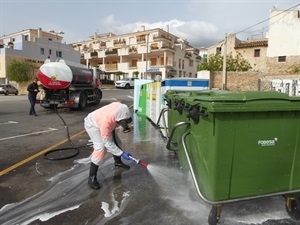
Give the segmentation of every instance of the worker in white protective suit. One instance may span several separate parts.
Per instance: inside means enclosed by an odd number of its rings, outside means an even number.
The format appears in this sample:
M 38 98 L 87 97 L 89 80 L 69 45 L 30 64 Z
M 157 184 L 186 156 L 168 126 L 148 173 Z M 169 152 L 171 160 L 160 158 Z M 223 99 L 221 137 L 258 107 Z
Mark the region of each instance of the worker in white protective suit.
M 107 151 L 113 154 L 114 159 L 116 167 L 121 167 L 127 169 L 131 167 L 122 162 L 121 157 L 127 160 L 131 159 L 129 158 L 131 154 L 122 150 L 118 145 L 116 139 L 118 139 L 115 133 L 115 128 L 122 125 L 124 133 L 131 131 L 129 125 L 132 121 L 131 113 L 130 112 L 128 106 L 119 102 L 113 102 L 94 111 L 88 114 L 84 121 L 84 125 L 85 129 L 89 136 L 93 144 L 94 149 L 91 158 L 91 162 L 89 174 L 88 183 L 92 189 L 100 189 L 101 186 L 97 180 L 97 173 L 99 166 L 101 162 L 105 156 Z

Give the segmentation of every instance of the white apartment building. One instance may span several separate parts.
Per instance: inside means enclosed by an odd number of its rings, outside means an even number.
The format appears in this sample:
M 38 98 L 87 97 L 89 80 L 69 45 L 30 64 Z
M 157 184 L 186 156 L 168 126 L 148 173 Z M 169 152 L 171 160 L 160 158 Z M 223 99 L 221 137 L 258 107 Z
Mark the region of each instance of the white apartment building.
M 36 75 L 36 71 L 44 61 L 48 58 L 54 61 L 62 58 L 66 61 L 71 63 L 78 64 L 80 63 L 80 53 L 74 50 L 71 45 L 62 43 L 63 36 L 61 36 L 64 32 L 59 32 L 51 31 L 47 32 L 40 29 L 29 29 L 18 32 L 12 34 L 6 35 L 0 37 L 0 83 L 8 83 L 7 72 L 7 67 L 13 59 L 20 61 L 25 60 L 31 62 L 36 66 L 33 72 L 33 77 L 35 73 Z
M 188 42 L 164 30 L 159 28 L 148 30 L 143 26 L 141 30 L 133 33 L 129 33 L 120 35 L 116 35 L 111 33 L 103 34 L 96 34 L 88 41 L 73 43 L 73 48 L 81 53 L 81 63 L 91 66 L 95 66 L 105 72 L 105 79 L 115 80 L 120 78 L 115 74 L 122 74 L 126 77 L 133 77 L 137 76 L 144 79 L 160 80 L 170 77 L 197 77 L 197 66 L 200 62 L 199 55 L 199 50 L 190 46 Z

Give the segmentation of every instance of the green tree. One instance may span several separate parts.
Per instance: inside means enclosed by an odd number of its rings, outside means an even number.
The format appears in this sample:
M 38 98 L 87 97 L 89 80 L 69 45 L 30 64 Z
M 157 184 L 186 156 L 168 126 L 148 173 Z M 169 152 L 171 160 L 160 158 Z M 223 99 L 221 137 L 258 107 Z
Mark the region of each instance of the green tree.
M 241 53 L 236 53 L 238 54 L 234 57 L 230 54 L 226 56 L 226 70 L 229 71 L 247 71 L 252 68 L 249 62 L 245 59 L 243 57 Z M 218 55 L 213 54 L 208 57 L 208 58 L 207 62 L 202 63 L 197 66 L 198 71 L 202 70 L 217 71 L 222 71 L 223 69 L 223 58 L 222 56 L 218 54 Z
M 139 73 L 139 71 L 134 71 L 133 73 L 134 77 L 138 77 Z
M 291 68 L 291 72 L 289 73 L 296 74 L 300 74 L 300 64 L 298 65 L 293 65 Z
M 7 75 L 9 79 L 20 83 L 29 81 L 33 78 L 34 74 L 34 66 L 32 63 L 25 61 L 18 62 L 14 58 L 8 66 L 7 71 Z
M 121 71 L 117 71 L 116 73 L 115 71 L 115 75 L 120 76 L 125 74 L 125 73 Z

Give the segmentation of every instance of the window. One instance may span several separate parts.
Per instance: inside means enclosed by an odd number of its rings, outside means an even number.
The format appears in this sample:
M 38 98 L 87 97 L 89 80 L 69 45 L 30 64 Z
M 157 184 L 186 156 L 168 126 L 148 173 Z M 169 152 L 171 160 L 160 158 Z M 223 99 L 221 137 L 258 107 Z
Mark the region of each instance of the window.
M 40 54 L 43 55 L 44 55 L 44 48 L 40 48 Z
M 50 48 L 49 50 L 49 55 L 53 54 L 52 53 L 52 50 Z
M 194 60 L 189 60 L 189 66 L 192 67 L 194 66 Z
M 160 60 L 160 65 L 164 65 L 164 57 L 161 57 Z
M 156 66 L 157 64 L 157 59 L 156 58 L 152 58 L 150 59 L 151 63 L 151 66 Z
M 217 47 L 216 50 L 216 54 L 219 55 L 222 53 L 222 48 L 221 47 Z
M 254 49 L 254 57 L 260 57 L 260 49 Z
M 131 61 L 131 67 L 137 67 L 137 60 L 135 59 Z
M 62 56 L 62 52 L 60 51 L 56 51 L 56 57 L 57 57 L 61 58 Z
M 29 36 L 28 35 L 24 35 L 24 40 L 27 41 L 29 40 Z
M 279 56 L 278 58 L 278 62 L 286 62 L 286 56 Z

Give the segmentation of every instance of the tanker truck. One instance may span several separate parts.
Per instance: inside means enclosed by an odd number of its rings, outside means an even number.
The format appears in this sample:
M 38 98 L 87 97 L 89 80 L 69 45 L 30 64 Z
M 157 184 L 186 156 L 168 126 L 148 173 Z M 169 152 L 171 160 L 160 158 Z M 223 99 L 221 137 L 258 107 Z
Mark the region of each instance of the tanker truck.
M 51 108 L 63 106 L 82 110 L 86 108 L 87 104 L 99 104 L 102 98 L 102 92 L 100 86 L 100 71 L 98 68 L 94 68 L 90 69 L 86 68 L 82 65 L 77 65 L 75 66 L 67 64 L 64 60 L 53 62 L 47 59 L 43 65 L 39 68 L 38 73 L 38 78 L 41 84 L 41 90 L 37 98 L 37 102 L 44 108 Z

